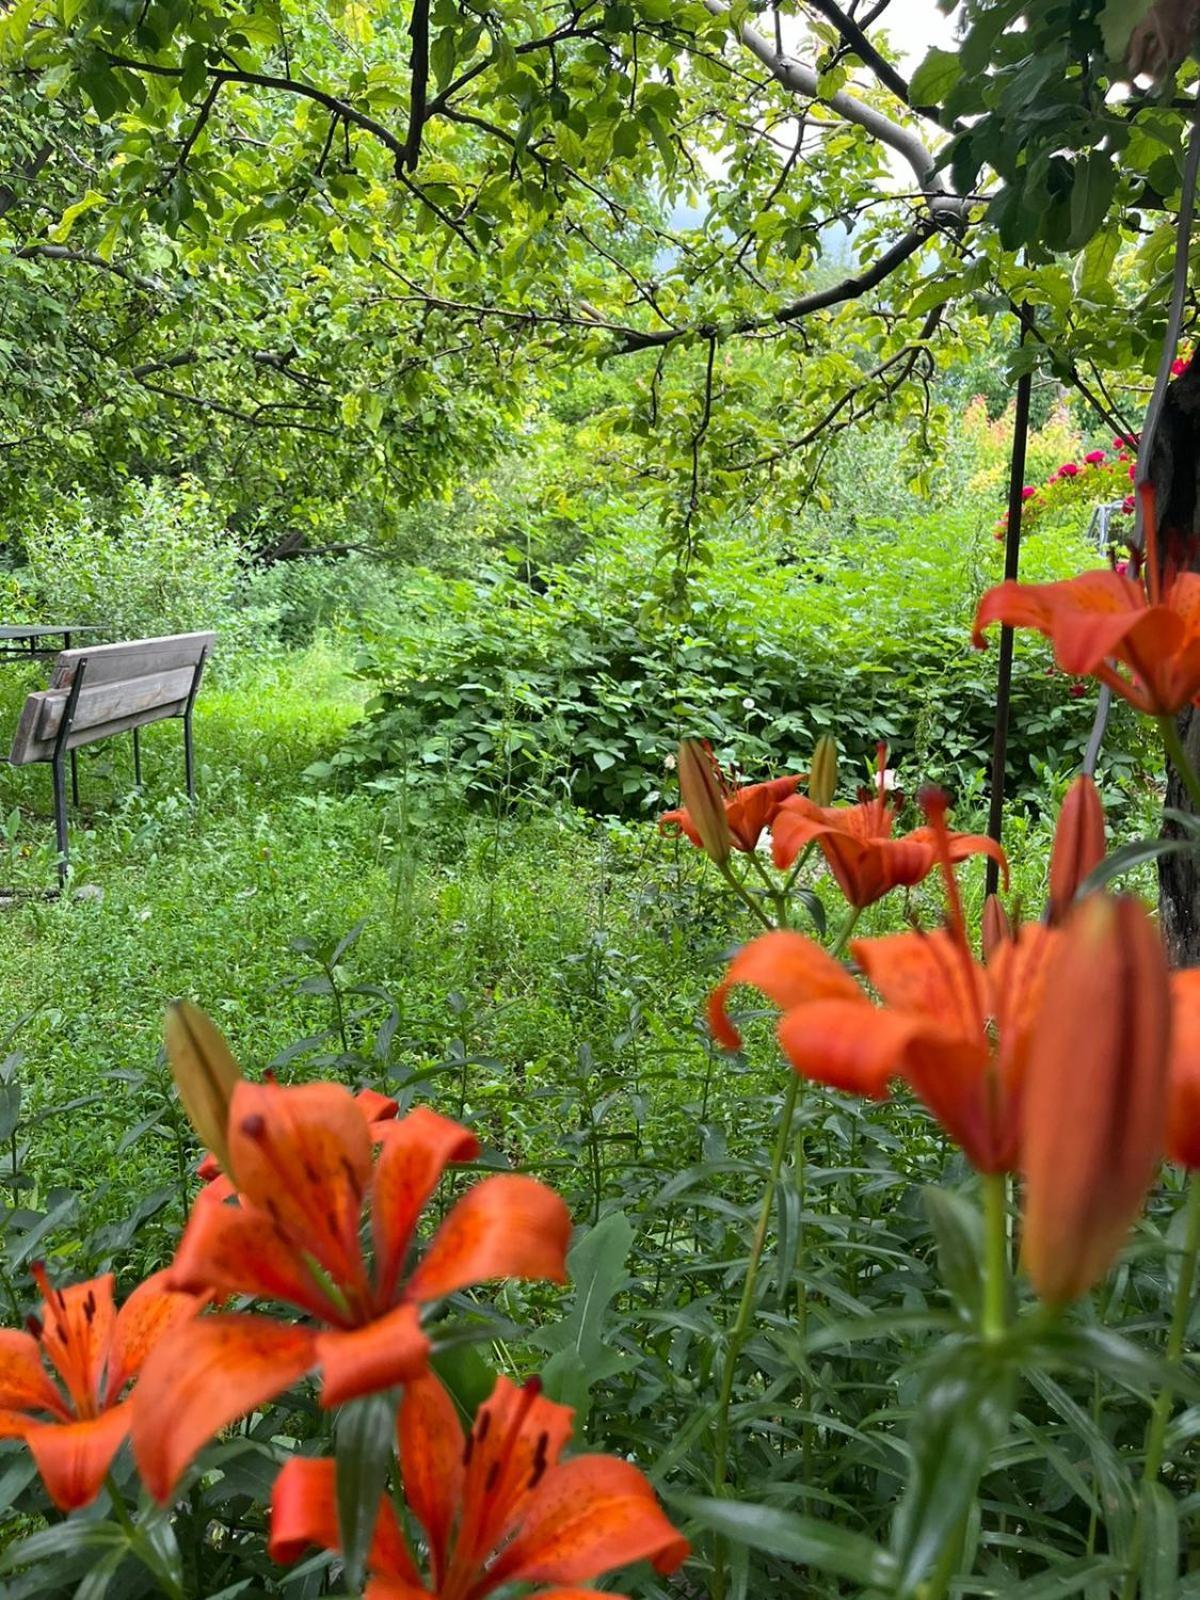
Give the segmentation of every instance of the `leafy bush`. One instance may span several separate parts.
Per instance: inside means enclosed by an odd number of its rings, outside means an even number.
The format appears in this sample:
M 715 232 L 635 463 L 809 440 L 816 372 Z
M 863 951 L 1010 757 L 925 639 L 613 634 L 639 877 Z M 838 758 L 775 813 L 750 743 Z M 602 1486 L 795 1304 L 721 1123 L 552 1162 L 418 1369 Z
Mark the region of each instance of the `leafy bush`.
M 241 566 L 241 548 L 216 519 L 204 490 L 186 479 L 177 486 L 158 479 L 147 482 L 130 479 L 117 516 L 109 520 L 82 491 L 64 500 L 27 536 L 25 581 L 37 613 L 57 620 L 100 625 L 114 640 L 217 627 L 225 648 L 250 632 L 251 615 L 241 612 L 232 642 L 229 637 L 234 618 L 232 599 Z
M 340 558 L 302 557 L 253 568 L 242 581 L 237 592 L 237 606 L 252 617 L 269 619 L 270 633 L 282 644 L 290 647 L 308 645 L 320 630 L 339 635 L 353 629 L 357 638 L 364 627 L 379 626 L 392 618 L 400 601 L 396 566 L 356 553 Z
M 549 573 L 543 593 L 531 589 L 509 570 L 492 569 L 473 582 L 414 573 L 397 623 L 368 641 L 359 670 L 376 688 L 365 719 L 340 755 L 311 769 L 317 777 L 348 766 L 371 773 L 403 767 L 410 776 L 481 794 L 564 792 L 584 808 L 615 813 L 645 812 L 660 804 L 671 753 L 681 733 L 708 737 L 726 764 L 754 774 L 778 763 L 800 769 L 819 734 L 832 730 L 855 763 L 886 739 L 907 783 L 932 778 L 961 793 L 977 785 L 989 752 L 994 718 L 996 656 L 973 650 L 968 636 L 974 601 L 999 558 L 994 540 L 964 512 L 904 521 L 867 520 L 786 563 L 727 538 L 691 583 L 685 616 L 669 621 L 657 605 L 649 544 L 629 539 L 603 541 L 588 560 Z M 1023 639 L 1018 655 L 1009 756 L 1012 793 L 1026 802 L 1044 792 L 1044 778 L 1077 764 L 1091 723 L 1094 696 L 1075 697 L 1044 649 Z M 1035 539 L 1026 555 L 1029 576 L 1060 575 L 1086 564 L 1079 545 Z M 1134 719 L 1117 715 L 1109 739 L 1109 760 L 1126 773 L 1136 762 Z

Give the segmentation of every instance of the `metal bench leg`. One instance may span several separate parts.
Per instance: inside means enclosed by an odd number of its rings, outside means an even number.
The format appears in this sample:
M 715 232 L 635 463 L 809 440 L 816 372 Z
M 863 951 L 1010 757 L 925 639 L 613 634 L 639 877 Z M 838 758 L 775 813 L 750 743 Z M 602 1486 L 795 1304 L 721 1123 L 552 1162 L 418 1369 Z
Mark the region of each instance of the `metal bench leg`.
M 194 766 L 194 756 L 192 730 L 192 714 L 206 659 L 207 651 L 203 651 L 197 661 L 183 715 L 185 771 L 187 793 L 190 801 L 195 801 Z
M 64 765 L 64 759 L 80 692 L 83 684 L 87 663 L 85 658 L 78 662 L 55 741 L 51 762 L 52 766 L 58 863 L 59 893 L 65 888 L 69 865 L 69 846 Z
M 142 787 L 142 775 L 139 730 L 135 725 L 132 732 L 135 784 L 135 788 L 140 791 Z
M 72 803 L 78 808 L 80 800 L 78 773 L 77 753 L 73 748 L 70 752 L 71 785 L 72 793 Z

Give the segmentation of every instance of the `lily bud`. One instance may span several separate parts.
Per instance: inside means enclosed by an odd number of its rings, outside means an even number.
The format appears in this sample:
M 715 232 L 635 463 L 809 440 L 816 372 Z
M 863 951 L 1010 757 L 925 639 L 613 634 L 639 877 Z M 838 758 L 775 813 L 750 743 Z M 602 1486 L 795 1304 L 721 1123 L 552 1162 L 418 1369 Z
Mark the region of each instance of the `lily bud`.
M 808 786 L 808 796 L 816 806 L 825 808 L 831 805 L 837 788 L 838 770 L 837 744 L 833 735 L 826 733 L 818 739 L 812 756 Z
M 982 922 L 982 945 L 984 957 L 990 960 L 996 951 L 1014 935 L 1010 919 L 998 895 L 994 893 L 987 896 L 984 903 Z
M 167 1008 L 164 1031 L 165 1049 L 184 1111 L 205 1148 L 216 1157 L 227 1176 L 232 1176 L 227 1138 L 230 1101 L 243 1074 L 220 1031 L 204 1013 L 187 1001 L 176 1001 Z
M 1090 776 L 1081 773 L 1072 783 L 1061 808 L 1056 827 L 1049 871 L 1049 919 L 1052 924 L 1060 923 L 1070 909 L 1081 884 L 1106 856 L 1106 835 L 1103 808 L 1096 785 Z
M 733 842 L 722 795 L 712 760 L 703 746 L 694 741 L 683 740 L 679 745 L 678 770 L 681 798 L 706 853 L 718 864 L 726 862 L 731 854 Z
M 1143 1204 L 1164 1144 L 1171 1028 L 1171 997 L 1166 960 L 1158 931 L 1145 910 L 1134 900 L 1097 894 L 1078 906 L 1062 931 L 1062 943 L 1044 982 L 1044 997 L 1033 1023 L 1026 1069 L 1022 1121 L 1022 1167 L 1025 1181 L 1024 1262 L 1038 1296 L 1052 1305 L 1065 1304 L 1086 1292 L 1108 1269 Z

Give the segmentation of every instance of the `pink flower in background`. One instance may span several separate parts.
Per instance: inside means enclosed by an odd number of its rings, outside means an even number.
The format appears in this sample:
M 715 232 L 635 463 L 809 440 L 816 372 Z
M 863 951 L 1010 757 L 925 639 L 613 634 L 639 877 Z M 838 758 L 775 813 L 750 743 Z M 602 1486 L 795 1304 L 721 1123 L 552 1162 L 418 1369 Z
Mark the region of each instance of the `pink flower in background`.
M 1130 564 L 1128 560 L 1122 560 L 1114 564 L 1114 569 L 1120 576 L 1126 576 L 1129 574 Z
M 1113 442 L 1113 448 L 1136 448 L 1139 442 L 1139 435 L 1133 434 L 1127 434 L 1114 437 Z
M 1129 467 L 1128 474 L 1131 481 L 1136 477 L 1136 463 L 1131 463 Z
M 1084 459 L 1087 464 L 1092 465 L 1098 465 L 1103 463 L 1106 458 L 1106 452 L 1100 448 L 1087 453 Z
M 1190 358 L 1179 357 L 1172 361 L 1171 368 L 1171 374 L 1175 377 L 1181 376 L 1187 369 Z
M 1069 693 L 1071 697 L 1076 699 L 1081 698 L 1087 693 L 1087 685 L 1082 682 L 1074 682 L 1069 687 Z
M 1067 462 L 1058 469 L 1057 478 L 1071 478 L 1077 475 L 1079 469 L 1076 463 L 1072 462 Z
M 1033 497 L 1037 492 L 1036 487 L 1031 485 L 1027 485 L 1022 488 L 1021 495 L 1022 501 L 1026 501 Z
M 1132 514 L 1135 508 L 1135 499 L 1133 495 L 1128 495 L 1123 499 L 1122 506 L 1122 511 L 1127 514 Z

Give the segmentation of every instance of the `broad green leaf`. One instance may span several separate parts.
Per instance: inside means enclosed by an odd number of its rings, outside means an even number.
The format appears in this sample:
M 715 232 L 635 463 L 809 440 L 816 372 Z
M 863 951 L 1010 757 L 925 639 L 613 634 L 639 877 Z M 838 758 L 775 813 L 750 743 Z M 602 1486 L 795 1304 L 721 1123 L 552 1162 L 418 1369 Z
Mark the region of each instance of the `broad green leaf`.
M 929 51 L 910 79 L 910 95 L 913 106 L 941 107 L 958 82 L 963 70 L 961 59 L 958 52 L 935 48 Z
M 348 1403 L 339 1412 L 335 1438 L 337 1506 L 341 1550 L 345 1562 L 347 1587 L 355 1591 L 361 1584 L 365 1559 L 371 1541 L 392 1460 L 396 1410 L 396 1395 L 386 1392 Z
M 826 1572 L 860 1586 L 872 1588 L 890 1586 L 894 1565 L 888 1551 L 864 1536 L 838 1525 L 768 1506 L 733 1500 L 674 1495 L 668 1497 L 671 1505 L 703 1527 L 731 1541 L 800 1565 Z

